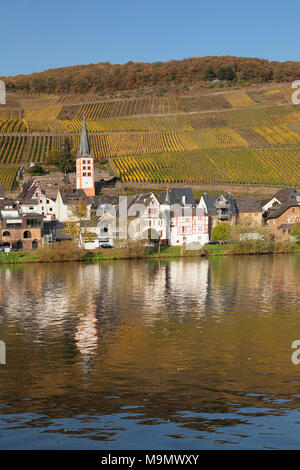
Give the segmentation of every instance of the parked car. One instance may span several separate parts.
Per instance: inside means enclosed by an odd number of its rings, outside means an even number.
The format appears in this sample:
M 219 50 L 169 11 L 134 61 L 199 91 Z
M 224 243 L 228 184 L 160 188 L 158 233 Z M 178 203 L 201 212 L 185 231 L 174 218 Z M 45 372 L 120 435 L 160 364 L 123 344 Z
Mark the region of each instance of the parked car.
M 100 248 L 105 249 L 110 249 L 114 247 L 108 243 L 104 243 L 100 245 Z
M 6 246 L 1 246 L 0 248 L 0 252 L 8 252 L 12 251 L 10 247 Z
M 157 245 L 153 242 L 147 242 L 147 244 L 146 242 L 144 246 L 147 247 L 154 247 Z
M 219 244 L 219 241 L 213 240 L 208 242 L 207 241 L 206 245 L 214 245 Z

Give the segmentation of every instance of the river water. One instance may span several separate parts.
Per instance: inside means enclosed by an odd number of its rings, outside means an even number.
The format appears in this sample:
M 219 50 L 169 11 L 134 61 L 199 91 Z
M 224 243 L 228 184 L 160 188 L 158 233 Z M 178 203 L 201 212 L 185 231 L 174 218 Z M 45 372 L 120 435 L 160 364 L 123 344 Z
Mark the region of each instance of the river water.
M 207 259 L 160 261 L 122 261 L 93 264 L 76 263 L 4 266 L 0 267 L 0 339 L 6 343 L 6 364 L 0 364 L 0 449 L 287 449 L 300 447 L 300 367 L 291 363 L 292 342 L 300 338 L 300 255 L 259 256 L 219 257 Z

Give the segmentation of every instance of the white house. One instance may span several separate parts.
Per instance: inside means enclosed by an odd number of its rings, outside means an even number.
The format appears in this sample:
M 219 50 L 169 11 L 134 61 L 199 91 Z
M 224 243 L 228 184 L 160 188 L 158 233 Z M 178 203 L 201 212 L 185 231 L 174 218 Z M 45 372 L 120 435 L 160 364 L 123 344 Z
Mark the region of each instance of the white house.
M 21 191 L 16 200 L 19 206 L 20 210 L 23 214 L 28 214 L 33 213 L 43 215 L 45 220 L 52 220 L 56 218 L 56 200 L 47 196 L 36 179 L 32 179 L 27 182 L 23 184 Z
M 181 245 L 197 244 L 202 246 L 209 241 L 209 216 L 205 214 L 203 209 L 197 208 L 185 208 L 182 213 L 182 215 L 178 215 L 178 213 L 171 214 L 170 243 L 172 246 Z
M 72 219 L 72 206 L 79 203 L 79 201 L 85 201 L 87 205 L 87 219 L 90 219 L 91 215 L 91 210 L 92 204 L 89 200 L 85 193 L 82 189 L 76 190 L 78 189 L 59 189 L 57 194 L 56 203 L 56 207 L 57 219 L 61 222 L 65 222 Z

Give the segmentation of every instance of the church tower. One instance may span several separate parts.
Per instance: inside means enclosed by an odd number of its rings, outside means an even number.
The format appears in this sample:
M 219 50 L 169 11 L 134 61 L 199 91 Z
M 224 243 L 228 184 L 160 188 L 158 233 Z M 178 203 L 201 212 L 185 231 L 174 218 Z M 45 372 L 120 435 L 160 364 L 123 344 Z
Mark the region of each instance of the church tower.
M 76 161 L 76 189 L 82 189 L 87 196 L 95 196 L 94 177 L 94 161 L 91 148 L 90 147 L 86 125 L 85 119 L 83 118 L 82 128 L 79 148 Z

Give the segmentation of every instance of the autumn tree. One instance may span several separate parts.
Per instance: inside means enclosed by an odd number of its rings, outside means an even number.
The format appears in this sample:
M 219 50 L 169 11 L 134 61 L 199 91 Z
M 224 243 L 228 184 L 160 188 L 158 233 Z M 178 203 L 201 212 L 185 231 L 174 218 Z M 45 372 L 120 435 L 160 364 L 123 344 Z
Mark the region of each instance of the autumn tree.
M 78 242 L 79 247 L 82 248 L 83 246 L 83 240 L 89 220 L 88 219 L 88 207 L 87 203 L 83 198 L 76 203 L 72 204 L 71 209 L 71 213 L 69 218 L 66 223 L 65 233 L 69 234 L 73 242 Z

